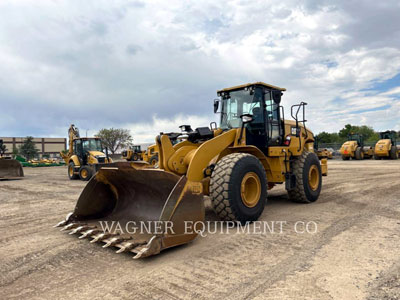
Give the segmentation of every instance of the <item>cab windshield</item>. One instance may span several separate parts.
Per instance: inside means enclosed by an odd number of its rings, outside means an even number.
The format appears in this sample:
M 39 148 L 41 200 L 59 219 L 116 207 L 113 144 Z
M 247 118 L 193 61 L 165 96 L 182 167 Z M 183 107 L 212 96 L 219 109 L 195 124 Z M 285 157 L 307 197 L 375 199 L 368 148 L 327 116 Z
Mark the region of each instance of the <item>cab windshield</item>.
M 102 151 L 101 141 L 97 139 L 90 139 L 88 140 L 82 140 L 82 146 L 84 151 Z
M 259 88 L 255 88 L 253 94 L 248 90 L 231 91 L 222 101 L 221 118 L 220 126 L 222 129 L 239 128 L 242 124 L 240 116 L 245 114 L 249 114 L 253 116 L 253 120 L 251 123 L 251 127 L 263 127 L 264 121 L 264 116 L 263 107 L 265 107 L 266 113 L 266 118 L 271 121 L 274 120 L 278 120 L 278 111 L 279 105 L 272 100 L 271 92 L 265 92 L 264 99 L 265 102 L 263 106 L 263 90 Z
M 263 123 L 263 115 L 261 102 L 262 100 L 261 93 L 253 92 L 255 93 L 250 94 L 250 91 L 243 90 L 239 90 L 230 92 L 227 98 L 222 99 L 222 103 L 221 118 L 220 127 L 223 129 L 237 128 L 241 127 L 241 120 L 240 116 L 244 114 L 249 114 L 253 115 L 253 123 Z

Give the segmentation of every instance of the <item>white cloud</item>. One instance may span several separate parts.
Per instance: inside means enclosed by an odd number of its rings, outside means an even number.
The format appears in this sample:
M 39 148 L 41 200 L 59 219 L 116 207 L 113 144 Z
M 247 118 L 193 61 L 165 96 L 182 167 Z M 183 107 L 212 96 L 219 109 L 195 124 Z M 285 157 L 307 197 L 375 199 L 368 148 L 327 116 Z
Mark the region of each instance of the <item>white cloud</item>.
M 386 1 L 384 6 L 372 1 L 365 1 L 356 7 L 349 1 L 307 1 L 300 3 L 294 0 L 250 1 L 155 1 L 9 1 L 2 0 L 0 4 L 0 100 L 5 102 L 0 113 L 0 135 L 65 135 L 70 122 L 94 132 L 102 127 L 130 127 L 137 141 L 147 141 L 160 131 L 178 131 L 177 125 L 185 120 L 205 126 L 215 118 L 212 114 L 212 102 L 217 89 L 246 82 L 263 81 L 287 88 L 283 101 L 287 114 L 291 105 L 301 100 L 308 102 L 309 125 L 315 132 L 339 130 L 344 124 L 365 122 L 379 130 L 399 126 L 398 118 L 393 118 L 399 110 L 398 87 L 386 92 L 378 90 L 364 91 L 400 73 L 400 21 L 395 13 L 397 1 Z

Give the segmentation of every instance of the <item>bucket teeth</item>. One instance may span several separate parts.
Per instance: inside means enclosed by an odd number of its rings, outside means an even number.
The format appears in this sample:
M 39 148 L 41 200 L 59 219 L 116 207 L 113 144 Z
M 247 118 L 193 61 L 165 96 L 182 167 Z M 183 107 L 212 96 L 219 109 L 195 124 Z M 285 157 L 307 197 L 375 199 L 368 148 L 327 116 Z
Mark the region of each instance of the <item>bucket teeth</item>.
M 109 233 L 103 233 L 99 234 L 93 238 L 94 239 L 90 241 L 90 243 L 94 243 L 100 241 L 101 241 L 111 236 L 111 234 Z
M 66 225 L 68 221 L 66 220 L 64 220 L 60 222 L 53 226 L 54 228 L 61 227 Z
M 80 239 L 87 238 L 85 237 L 95 235 L 101 232 L 101 230 L 97 229 L 91 229 L 89 230 L 88 230 L 82 233 L 82 235 L 78 238 Z
M 119 237 L 116 237 L 112 238 L 104 245 L 101 247 L 105 248 L 116 245 L 118 243 L 124 240 L 123 238 Z
M 131 249 L 137 245 L 135 242 L 124 242 L 117 246 L 120 248 L 120 249 L 115 252 L 117 253 L 121 253 L 125 251 L 127 251 Z
M 158 254 L 161 250 L 161 239 L 155 236 L 153 236 L 146 245 L 138 246 L 130 251 L 137 254 L 133 257 L 133 259 L 137 259 L 142 257 L 146 257 L 151 255 Z
M 65 219 L 54 226 L 52 227 L 61 227 L 67 225 L 70 220 L 70 219 L 73 214 L 71 211 L 70 213 L 68 213 Z
M 80 226 L 72 230 L 69 234 L 72 235 L 76 233 L 79 233 L 92 227 L 89 226 Z
M 60 231 L 64 231 L 72 229 L 79 226 L 80 225 L 73 223 L 71 223 L 63 227 Z

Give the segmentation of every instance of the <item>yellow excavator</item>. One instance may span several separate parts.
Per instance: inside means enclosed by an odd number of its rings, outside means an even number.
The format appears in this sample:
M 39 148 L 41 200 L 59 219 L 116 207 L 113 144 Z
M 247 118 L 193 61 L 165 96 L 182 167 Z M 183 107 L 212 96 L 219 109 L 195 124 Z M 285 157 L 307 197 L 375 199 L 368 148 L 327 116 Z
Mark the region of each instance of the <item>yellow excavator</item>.
M 106 155 L 103 151 L 102 143 L 100 138 L 94 138 L 80 137 L 78 128 L 73 124 L 71 124 L 69 130 L 69 148 L 67 153 L 60 152 L 61 157 L 63 158 L 68 167 L 68 175 L 69 179 L 80 179 L 84 181 L 90 180 L 100 166 L 101 164 L 112 163 L 112 159 L 108 156 L 108 152 L 106 148 Z
M 22 166 L 20 162 L 8 156 L 5 156 L 4 153 L 6 151 L 5 146 L 2 139 L 0 139 L 0 180 L 20 179 L 24 177 L 24 174 Z
M 357 160 L 360 160 L 368 158 L 372 158 L 374 154 L 374 150 L 372 147 L 364 145 L 364 137 L 362 134 L 352 133 L 348 135 L 348 140 L 342 145 L 340 149 L 340 153 L 342 157 L 342 160 L 350 160 L 350 158 Z
M 322 175 L 327 175 L 327 159 L 319 160 L 313 149 L 314 135 L 306 126 L 304 101 L 291 107 L 292 120 L 284 120 L 284 110 L 280 103 L 285 89 L 260 82 L 218 90 L 219 99 L 214 100 L 214 112 L 220 112 L 219 126 L 214 122 L 208 127 L 200 127 L 193 130 L 187 125 L 183 126 L 180 143 L 173 145 L 167 134 L 156 136 L 159 158 L 158 169 L 145 162 L 119 162 L 104 165 L 88 183 L 78 199 L 75 210 L 56 226 L 72 234 L 81 233 L 80 238 L 92 238 L 92 242 L 104 242 L 103 247 L 117 247 L 117 253 L 130 252 L 137 258 L 158 254 L 161 250 L 190 242 L 197 236 L 198 227 L 205 219 L 204 195 L 209 195 L 215 212 L 223 221 L 231 221 L 242 226 L 258 219 L 263 212 L 267 196 L 267 191 L 277 185 L 284 184 L 290 200 L 303 203 L 314 203 L 319 197 L 322 185 Z
M 400 150 L 397 146 L 396 143 L 397 135 L 396 131 L 391 130 L 387 130 L 389 131 L 380 132 L 380 140 L 375 144 L 374 159 L 378 160 L 383 158 L 398 159 L 399 157 Z

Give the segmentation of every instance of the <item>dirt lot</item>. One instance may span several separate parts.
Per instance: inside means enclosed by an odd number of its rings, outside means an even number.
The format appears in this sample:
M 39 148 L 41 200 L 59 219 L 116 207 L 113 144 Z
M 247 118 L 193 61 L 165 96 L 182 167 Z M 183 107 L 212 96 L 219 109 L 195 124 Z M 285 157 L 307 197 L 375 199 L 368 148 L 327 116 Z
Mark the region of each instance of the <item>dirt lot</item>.
M 400 299 L 400 161 L 355 161 L 329 161 L 329 176 L 324 178 L 323 189 L 319 200 L 315 203 L 307 205 L 291 203 L 281 187 L 271 190 L 261 221 L 282 221 L 282 233 L 277 228 L 274 233 L 256 234 L 237 233 L 233 229 L 230 234 L 216 234 L 200 237 L 190 244 L 165 251 L 157 256 L 140 260 L 133 260 L 130 254 L 114 254 L 115 249 L 104 249 L 100 246 L 64 233 L 52 227 L 74 208 L 75 203 L 85 183 L 78 181 L 68 181 L 66 167 L 40 168 L 25 168 L 26 179 L 17 181 L 0 181 L 0 287 L 2 299 L 168 299 L 396 299 Z M 294 228 L 297 221 L 310 222 L 310 231 L 314 230 L 313 224 L 317 224 L 317 233 L 301 233 L 303 227 L 299 225 L 297 234 Z M 207 208 L 207 220 L 217 220 L 212 211 Z

